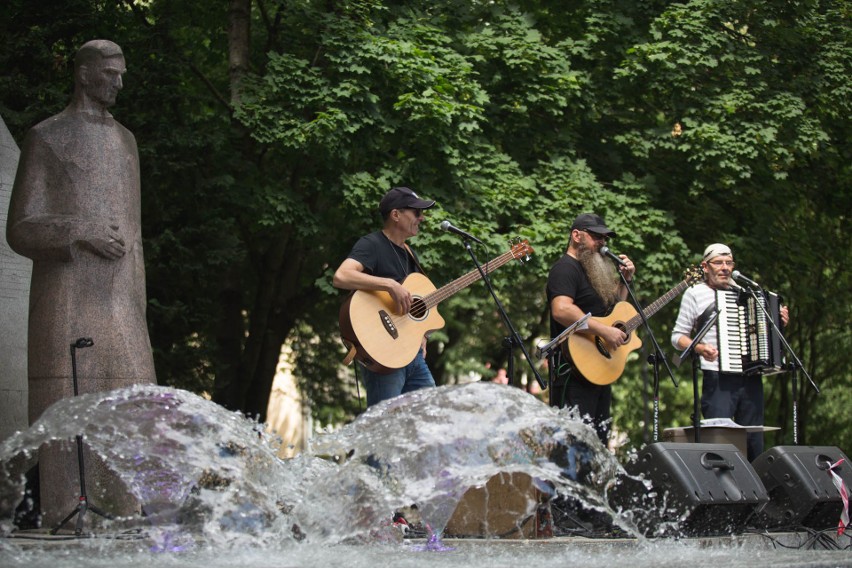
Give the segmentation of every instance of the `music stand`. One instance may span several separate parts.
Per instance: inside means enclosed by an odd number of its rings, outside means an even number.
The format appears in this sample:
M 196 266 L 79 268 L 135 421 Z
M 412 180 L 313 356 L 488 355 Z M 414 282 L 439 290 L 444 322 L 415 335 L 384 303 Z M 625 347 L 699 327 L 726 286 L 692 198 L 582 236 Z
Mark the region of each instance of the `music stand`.
M 717 308 L 713 314 L 697 333 L 688 347 L 679 354 L 673 357 L 673 361 L 676 367 L 679 367 L 686 358 L 691 356 L 693 361 L 692 370 L 693 392 L 694 402 L 693 419 L 694 441 L 700 443 L 700 398 L 698 390 L 698 371 L 700 367 L 700 362 L 699 357 L 695 352 L 696 347 L 714 324 L 721 313 Z
M 549 403 L 553 406 L 553 390 L 552 386 L 555 380 L 556 370 L 556 357 L 559 352 L 559 347 L 572 335 L 576 332 L 583 330 L 588 329 L 588 321 L 592 316 L 591 312 L 587 312 L 584 316 L 566 328 L 556 337 L 544 344 L 540 344 L 536 346 L 538 360 L 547 359 L 548 365 L 548 379 Z M 593 527 L 579 518 L 575 513 L 577 511 L 572 512 L 568 507 L 561 509 L 555 504 L 556 500 L 553 500 L 550 505 L 553 507 L 572 522 L 583 531 L 587 533 L 592 531 Z M 567 497 L 565 499 L 566 506 L 568 504 Z
M 547 387 L 548 391 L 549 404 L 553 405 L 553 385 L 555 382 L 557 370 L 557 365 L 556 356 L 558 352 L 557 348 L 569 338 L 574 333 L 584 329 L 588 329 L 588 321 L 591 316 L 591 312 L 587 312 L 583 317 L 564 329 L 561 333 L 546 344 L 537 346 L 538 358 L 542 359 L 546 358 L 548 363 L 548 383 Z
M 60 529 L 77 514 L 77 519 L 74 534 L 79 537 L 82 533 L 85 513 L 89 511 L 110 520 L 115 518 L 89 502 L 85 482 L 85 471 L 82 434 L 77 434 L 76 439 L 80 493 L 77 505 L 59 524 L 50 531 L 51 535 L 56 535 Z M 72 368 L 73 391 L 75 397 L 79 395 L 77 376 L 75 351 L 79 348 L 91 347 L 93 343 L 92 338 L 81 338 L 70 345 Z
M 581 318 L 566 328 L 555 338 L 544 345 L 537 345 L 537 355 L 539 359 L 549 358 L 553 353 L 554 349 L 567 340 L 569 336 L 575 332 L 588 328 L 587 320 L 591 317 L 591 312 L 587 313 Z

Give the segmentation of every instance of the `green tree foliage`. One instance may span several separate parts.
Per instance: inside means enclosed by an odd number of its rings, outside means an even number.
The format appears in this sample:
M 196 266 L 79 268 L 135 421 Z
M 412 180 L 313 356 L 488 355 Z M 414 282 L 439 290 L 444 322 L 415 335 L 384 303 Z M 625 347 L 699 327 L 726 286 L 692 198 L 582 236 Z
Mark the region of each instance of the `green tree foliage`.
M 616 137 L 620 145 L 630 149 L 631 171 L 643 178 L 654 178 L 659 204 L 665 204 L 692 251 L 700 251 L 706 243 L 720 241 L 732 244 L 741 269 L 783 296 L 791 307 L 792 321 L 787 335 L 807 372 L 826 393 L 819 397 L 802 373 L 798 373 L 799 422 L 807 425 L 800 440 L 849 444 L 848 434 L 824 421 L 824 399 L 849 400 L 849 355 L 840 346 L 849 344 L 850 333 L 843 329 L 852 315 L 845 294 L 850 279 L 843 260 L 828 243 L 842 241 L 849 230 L 850 194 L 848 170 L 850 151 L 848 142 L 850 38 L 848 23 L 848 5 L 842 2 L 764 3 L 696 1 L 670 6 L 651 22 L 646 40 L 630 48 L 615 73 L 621 101 L 633 99 L 635 115 Z M 784 427 L 775 442 L 791 441 L 792 374 L 766 380 L 768 404 L 767 423 Z
M 130 68 L 114 114 L 137 135 L 142 161 L 150 327 L 160 382 L 210 393 L 217 402 L 263 417 L 282 344 L 288 343 L 297 379 L 321 423 L 348 420 L 358 412 L 353 371 L 340 366 L 344 350 L 337 338 L 337 312 L 342 295 L 331 287 L 331 275 L 358 236 L 379 227 L 377 200 L 392 185 L 407 185 L 438 202 L 414 243 L 431 280 L 439 287 L 473 269 L 472 259 L 455 236 L 435 230 L 444 217 L 484 239 L 473 251 L 483 263 L 508 249 L 511 237 L 527 238 L 535 250 L 529 263 L 505 266 L 490 278 L 529 352 L 548 331 L 544 286 L 549 267 L 564 252 L 570 220 L 580 212 L 598 211 L 620 232 L 612 247 L 638 263 L 636 295 L 646 305 L 676 285 L 707 242 L 731 243 L 741 270 L 783 295 L 792 310 L 791 344 L 824 394 L 818 395 L 798 372 L 800 416 L 805 441 L 852 447 L 842 409 L 849 407 L 849 273 L 838 250 L 849 228 L 850 41 L 848 4 L 838 1 L 692 2 L 447 2 L 233 0 L 221 5 L 196 0 L 104 3 L 87 0 L 10 1 L 1 21 L 0 112 L 18 140 L 37 121 L 61 109 L 69 98 L 73 51 L 88 38 L 106 37 L 122 45 Z M 438 307 L 448 323 L 430 342 L 429 364 L 442 385 L 507 364 L 505 327 L 485 286 L 479 281 Z M 634 445 L 649 440 L 651 367 L 643 361 L 654 349 L 646 331 L 638 331 L 645 343 L 615 387 L 615 422 Z M 687 425 L 692 408 L 690 370 L 676 369 L 677 389 L 661 369 L 661 425 Z M 785 427 L 774 442 L 790 442 L 791 373 L 766 380 L 770 423 Z M 650 321 L 657 339 L 668 355 L 677 300 Z M 531 371 L 515 349 L 516 372 L 532 382 Z

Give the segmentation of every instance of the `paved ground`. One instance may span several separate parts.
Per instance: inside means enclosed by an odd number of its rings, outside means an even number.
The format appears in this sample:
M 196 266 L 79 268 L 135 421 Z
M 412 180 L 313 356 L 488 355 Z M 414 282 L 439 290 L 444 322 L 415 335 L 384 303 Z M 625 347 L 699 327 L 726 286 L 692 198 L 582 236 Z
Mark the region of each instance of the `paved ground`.
M 681 542 L 704 548 L 719 547 L 724 548 L 737 547 L 755 549 L 787 548 L 792 549 L 849 549 L 852 555 L 852 537 L 848 536 L 837 537 L 832 529 L 827 531 L 793 532 L 754 532 L 725 536 L 700 536 L 676 538 L 669 537 L 653 539 L 620 538 L 600 538 L 580 536 L 561 536 L 534 539 L 516 538 L 445 538 L 441 541 L 448 546 L 465 546 L 480 543 L 514 545 L 519 543 L 541 546 L 569 544 L 588 548 L 627 549 L 649 542 Z M 46 529 L 30 530 L 16 531 L 0 539 L 26 547 L 40 547 L 51 548 L 68 546 L 75 541 L 110 540 L 120 540 L 134 541 L 145 540 L 148 536 L 141 530 L 132 530 L 114 534 L 97 534 L 85 533 L 77 537 L 72 530 L 62 530 L 54 536 Z M 425 538 L 412 538 L 405 541 L 414 544 L 428 544 Z

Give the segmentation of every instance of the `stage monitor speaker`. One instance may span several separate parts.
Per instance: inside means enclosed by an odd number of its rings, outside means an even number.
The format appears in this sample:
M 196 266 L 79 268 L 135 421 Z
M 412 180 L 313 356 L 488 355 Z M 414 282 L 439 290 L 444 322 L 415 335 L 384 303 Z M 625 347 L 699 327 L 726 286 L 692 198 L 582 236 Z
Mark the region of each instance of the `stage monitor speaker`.
M 768 495 L 756 472 L 733 444 L 671 443 L 653 443 L 638 451 L 638 459 L 625 465 L 627 476 L 623 476 L 610 493 L 610 504 L 630 516 L 645 536 L 705 536 L 737 533 L 742 531 L 757 508 L 769 502 Z
M 834 469 L 848 488 L 852 485 L 852 464 L 839 448 L 824 446 L 777 446 L 766 451 L 755 459 L 752 464 L 767 490 L 771 501 L 757 515 L 758 526 L 765 528 L 791 528 L 804 527 L 816 529 L 836 528 L 839 522 L 843 503 L 828 466 L 844 459 L 842 464 Z

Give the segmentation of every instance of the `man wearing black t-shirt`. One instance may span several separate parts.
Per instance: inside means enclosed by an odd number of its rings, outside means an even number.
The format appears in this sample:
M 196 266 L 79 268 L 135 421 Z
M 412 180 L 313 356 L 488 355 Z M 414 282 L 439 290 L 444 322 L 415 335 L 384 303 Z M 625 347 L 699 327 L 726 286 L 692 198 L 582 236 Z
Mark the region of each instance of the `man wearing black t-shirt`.
M 616 274 L 612 261 L 600 254 L 600 250 L 615 233 L 607 227 L 601 217 L 592 213 L 578 215 L 572 224 L 567 251 L 550 269 L 547 286 L 547 297 L 551 314 L 550 324 L 552 337 L 558 336 L 563 330 L 589 313 L 594 317 L 606 316 L 618 301 L 626 299 L 628 291 Z M 576 406 L 584 420 L 592 424 L 603 444 L 607 444 L 610 429 L 611 407 L 611 385 L 598 385 L 591 382 L 574 370 L 568 375 L 559 372 L 566 364 L 569 369 L 572 362 L 563 360 L 560 356 L 550 394 L 552 406 Z M 588 330 L 578 332 L 599 336 L 611 352 L 627 342 L 627 336 L 621 329 L 590 319 Z M 636 270 L 631 260 L 624 255 L 619 255 L 626 265 L 617 267 L 627 281 L 631 281 Z
M 412 302 L 411 292 L 401 284 L 410 273 L 422 272 L 415 254 L 406 243 L 407 239 L 418 234 L 420 225 L 424 218 L 424 211 L 435 205 L 435 201 L 422 199 L 408 187 L 395 187 L 388 191 L 382 199 L 379 207 L 383 220 L 383 228 L 359 239 L 335 273 L 333 281 L 335 287 L 347 290 L 375 290 L 387 292 L 396 304 L 398 314 L 408 313 Z M 404 367 L 387 374 L 376 373 L 362 366 L 363 376 L 369 406 L 404 393 L 436 385 L 425 361 L 426 341 L 424 337 L 420 350 L 414 360 Z

